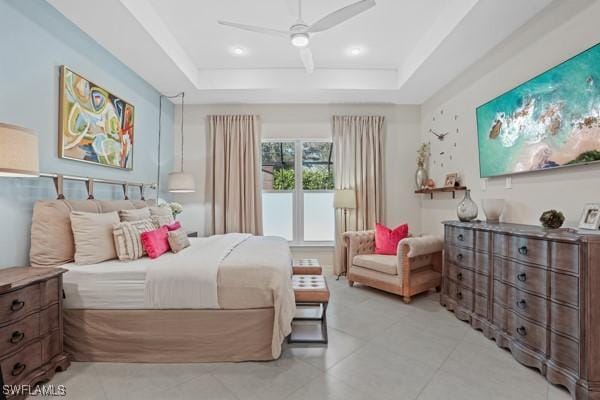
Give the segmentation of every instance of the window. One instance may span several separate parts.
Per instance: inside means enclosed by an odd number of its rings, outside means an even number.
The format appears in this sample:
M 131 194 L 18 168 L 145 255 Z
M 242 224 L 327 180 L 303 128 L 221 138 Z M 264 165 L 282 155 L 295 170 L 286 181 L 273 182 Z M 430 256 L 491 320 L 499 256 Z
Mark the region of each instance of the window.
M 333 175 L 332 143 L 327 141 L 298 141 L 267 141 L 262 143 L 263 226 L 265 235 L 281 236 L 296 244 L 331 244 L 334 240 L 335 225 L 333 203 L 333 190 L 334 186 Z

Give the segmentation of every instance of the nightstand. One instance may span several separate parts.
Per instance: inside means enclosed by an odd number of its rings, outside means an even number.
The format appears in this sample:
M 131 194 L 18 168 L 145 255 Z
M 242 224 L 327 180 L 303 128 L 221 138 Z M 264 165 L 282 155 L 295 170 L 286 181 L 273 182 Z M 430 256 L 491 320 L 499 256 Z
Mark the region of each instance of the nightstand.
M 57 371 L 64 371 L 70 364 L 67 354 L 63 351 L 62 295 L 62 274 L 67 270 L 59 268 L 12 267 L 0 270 L 0 363 L 4 385 L 33 385 L 51 379 Z
M 192 232 L 187 232 L 187 237 L 192 238 L 197 238 L 198 236 L 198 232 L 196 231 L 190 231 Z

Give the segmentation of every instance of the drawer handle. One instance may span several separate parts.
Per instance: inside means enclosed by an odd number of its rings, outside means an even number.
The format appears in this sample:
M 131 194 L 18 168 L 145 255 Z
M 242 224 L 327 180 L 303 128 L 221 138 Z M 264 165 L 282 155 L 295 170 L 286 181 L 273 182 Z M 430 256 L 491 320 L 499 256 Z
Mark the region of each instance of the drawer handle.
M 516 329 L 516 330 L 518 334 L 522 336 L 526 336 L 527 332 L 525 327 L 523 326 L 520 327 Z
M 525 282 L 527 278 L 526 273 L 521 273 L 517 275 L 517 279 L 521 282 Z
M 457 237 L 458 241 L 462 241 L 460 242 L 464 241 L 464 237 L 463 234 L 459 234 Z
M 457 254 L 457 259 L 461 261 L 463 260 L 464 256 L 462 253 L 458 253 L 460 254 Z
M 14 299 L 12 303 L 10 309 L 14 312 L 21 310 L 25 305 L 25 302 L 17 299 Z
M 462 292 L 458 292 L 457 294 L 457 298 L 460 300 L 464 299 L 463 298 L 463 296 Z
M 10 343 L 14 344 L 18 344 L 19 343 L 24 339 L 25 335 L 25 333 L 18 331 L 14 331 L 10 339 Z
M 521 300 L 516 303 L 516 304 L 518 308 L 522 309 L 526 309 L 527 305 L 526 301 L 525 300 Z
M 527 246 L 521 246 L 518 250 L 519 254 L 523 255 L 527 255 L 528 254 L 528 250 Z
M 26 368 L 26 365 L 22 363 L 18 362 L 13 366 L 12 372 L 11 370 L 11 375 L 16 377 L 17 376 L 24 372 Z
M 460 271 L 457 275 L 457 279 L 460 281 L 464 280 L 463 279 L 463 275 Z

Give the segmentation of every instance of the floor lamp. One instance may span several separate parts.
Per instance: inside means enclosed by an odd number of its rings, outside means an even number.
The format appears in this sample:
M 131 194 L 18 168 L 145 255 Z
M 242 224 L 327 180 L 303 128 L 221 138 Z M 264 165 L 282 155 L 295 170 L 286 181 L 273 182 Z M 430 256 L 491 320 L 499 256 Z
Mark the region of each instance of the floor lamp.
M 343 210 L 342 234 L 346 232 L 347 228 L 347 218 L 348 210 L 352 209 L 356 209 L 356 194 L 355 190 L 349 189 L 337 189 L 334 194 L 334 208 Z M 345 253 L 346 263 L 348 260 L 347 249 Z M 337 279 L 338 281 L 343 272 L 338 275 Z

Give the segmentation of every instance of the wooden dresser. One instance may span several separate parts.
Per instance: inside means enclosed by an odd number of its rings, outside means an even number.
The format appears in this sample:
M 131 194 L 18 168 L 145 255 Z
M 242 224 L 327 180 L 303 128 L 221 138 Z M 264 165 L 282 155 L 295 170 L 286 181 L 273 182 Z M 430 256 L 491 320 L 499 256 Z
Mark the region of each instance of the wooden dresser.
M 58 268 L 43 268 L 15 267 L 0 270 L 0 364 L 4 385 L 34 385 L 40 382 L 51 379 L 55 372 L 65 370 L 69 365 L 69 360 L 63 349 L 62 306 L 62 275 L 66 270 Z
M 486 337 L 494 339 L 498 345 L 509 350 L 519 362 L 538 369 L 551 383 L 565 386 L 575 400 L 600 399 L 600 235 L 581 235 L 569 230 L 549 230 L 529 225 L 445 222 L 445 243 L 441 303 L 461 319 L 467 321 L 476 329 L 482 330 Z

